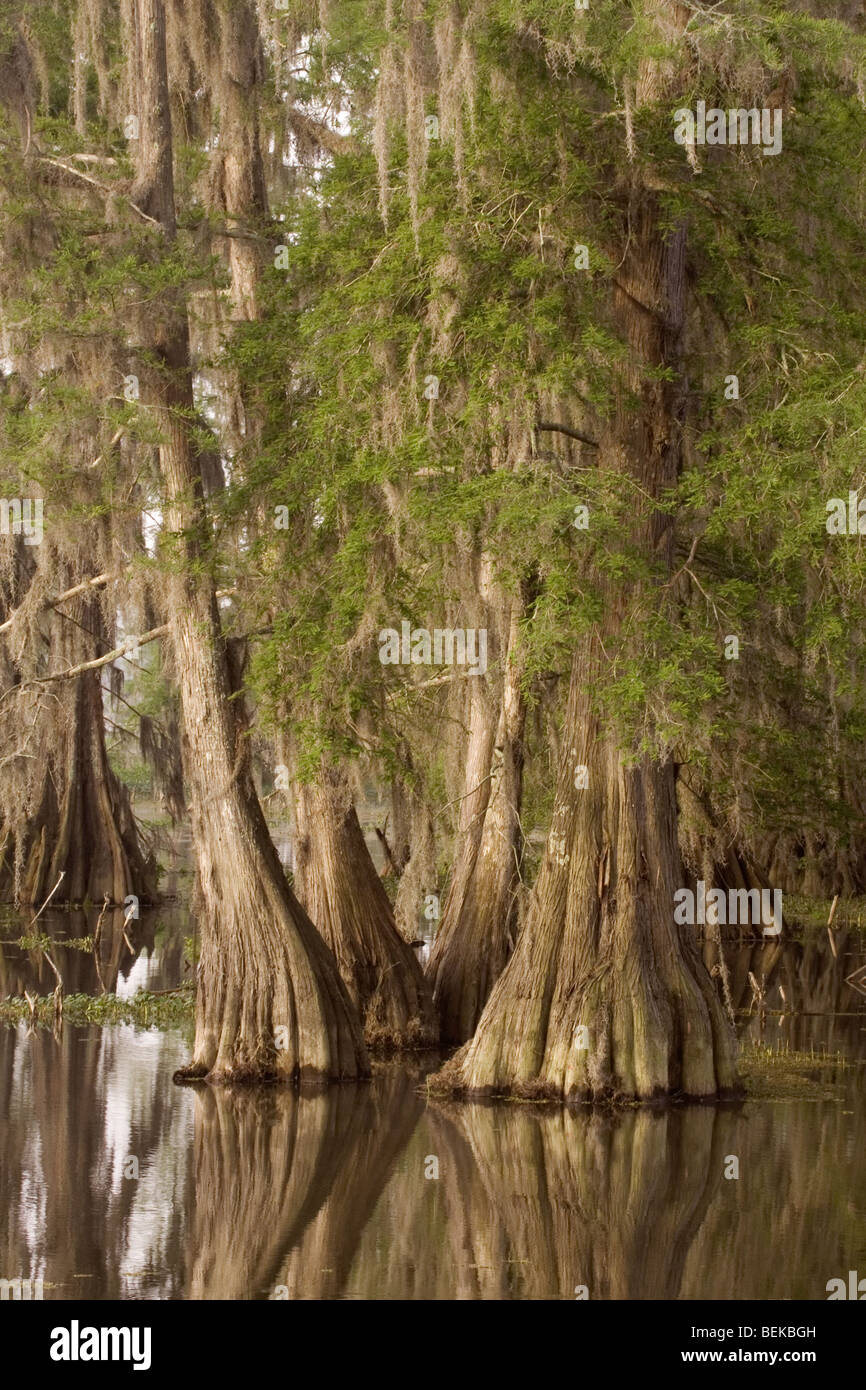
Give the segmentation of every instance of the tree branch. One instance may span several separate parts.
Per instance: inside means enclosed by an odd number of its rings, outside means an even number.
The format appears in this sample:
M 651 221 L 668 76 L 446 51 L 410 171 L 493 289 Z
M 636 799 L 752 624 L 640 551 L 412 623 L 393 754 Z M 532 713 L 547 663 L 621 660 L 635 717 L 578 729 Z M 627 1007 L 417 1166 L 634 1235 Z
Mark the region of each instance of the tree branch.
M 537 432 L 558 432 L 584 443 L 593 448 L 599 448 L 599 443 L 582 433 L 568 426 L 559 423 L 547 422 L 540 422 L 534 427 Z
M 66 164 L 61 161 L 40 154 L 39 161 L 57 168 L 77 179 L 94 187 L 108 196 L 113 196 L 122 190 L 113 188 L 100 182 L 84 172 Z M 126 200 L 131 208 L 144 220 L 161 229 L 161 225 L 159 221 L 149 215 L 129 198 L 127 196 Z
M 129 637 L 122 644 L 103 656 L 80 664 L 67 670 L 42 677 L 38 677 L 26 684 L 37 684 L 70 678 L 91 670 L 98 669 L 125 655 L 129 651 L 149 643 L 169 633 L 171 624 L 166 623 L 138 637 L 134 636 Z
M 165 623 L 140 636 L 130 635 L 123 643 L 101 657 L 79 664 L 67 670 L 23 682 L 19 688 L 71 678 L 88 671 L 98 669 L 124 656 L 130 651 L 136 649 L 168 634 L 171 629 L 171 623 Z M 216 599 L 227 597 L 235 592 L 236 586 L 230 588 L 216 591 Z
M 52 608 L 69 599 L 92 588 L 104 586 L 115 576 L 108 572 L 101 574 L 76 585 L 60 594 L 46 599 L 40 606 L 40 610 Z M 20 609 L 16 609 L 12 616 L 0 624 L 0 635 L 13 627 Z

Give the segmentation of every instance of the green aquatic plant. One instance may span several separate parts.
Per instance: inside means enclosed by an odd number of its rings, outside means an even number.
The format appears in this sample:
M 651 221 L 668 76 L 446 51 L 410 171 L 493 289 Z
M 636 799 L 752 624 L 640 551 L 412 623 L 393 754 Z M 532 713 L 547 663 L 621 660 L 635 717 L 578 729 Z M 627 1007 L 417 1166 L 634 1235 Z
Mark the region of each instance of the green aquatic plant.
M 176 989 L 158 993 L 141 990 L 130 999 L 123 999 L 115 994 L 96 996 L 77 994 L 65 996 L 63 1008 L 64 1022 L 72 1025 L 132 1023 L 145 1027 L 172 1027 L 192 1022 L 194 1012 L 194 991 L 191 983 L 185 983 Z M 54 996 L 41 996 L 32 1001 L 17 995 L 0 1002 L 0 1023 L 15 1025 L 21 1022 L 31 1021 L 37 1026 L 50 1027 L 54 1020 Z

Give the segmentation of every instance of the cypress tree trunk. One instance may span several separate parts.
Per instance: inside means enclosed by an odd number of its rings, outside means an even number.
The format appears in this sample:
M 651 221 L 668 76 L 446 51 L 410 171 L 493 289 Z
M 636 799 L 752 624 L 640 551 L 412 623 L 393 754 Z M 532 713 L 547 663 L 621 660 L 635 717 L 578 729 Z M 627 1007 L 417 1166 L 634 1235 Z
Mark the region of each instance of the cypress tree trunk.
M 203 911 L 194 1056 L 177 1079 L 206 1078 L 214 1081 L 288 1079 L 316 1082 L 367 1075 L 367 1062 L 358 1022 L 330 953 L 288 886 L 253 786 L 248 752 L 231 699 L 231 679 L 212 578 L 203 562 L 208 531 L 199 468 L 190 437 L 193 403 L 186 314 L 178 304 L 155 330 L 152 346 L 162 369 L 150 381 L 150 400 L 160 427 L 160 464 L 165 494 L 165 527 L 176 543 L 167 587 L 186 736 L 187 772 Z M 134 198 L 172 238 L 175 221 L 163 0 L 137 0 L 137 51 L 139 78 L 140 160 Z
M 93 670 L 46 687 L 26 684 L 31 679 L 71 668 L 110 644 L 99 600 L 81 595 L 64 603 L 62 614 L 51 608 L 29 615 L 31 638 L 22 648 L 17 624 L 27 622 L 28 589 L 32 598 L 37 575 L 17 536 L 12 538 L 11 584 L 0 612 L 23 610 L 11 632 L 1 639 L 0 676 L 5 691 L 20 685 L 17 700 L 0 708 L 0 742 L 15 751 L 6 756 L 0 827 L 0 896 L 25 904 L 42 904 L 60 880 L 53 904 L 109 901 L 119 906 L 130 893 L 151 902 L 156 896 L 156 868 L 142 850 L 127 791 L 114 774 L 107 756 L 100 672 Z M 52 558 L 51 593 L 63 592 L 77 577 Z
M 599 625 L 581 641 L 575 653 L 551 831 L 528 917 L 511 960 L 494 988 L 473 1038 L 443 1070 L 436 1085 L 470 1094 L 543 1095 L 571 1100 L 718 1096 L 735 1086 L 735 1041 L 709 976 L 692 943 L 673 922 L 674 891 L 684 883 L 678 847 L 674 765 L 645 756 L 630 766 L 596 714 L 591 694 L 603 678 L 607 649 L 621 638 L 628 610 L 640 597 L 641 580 L 626 594 L 623 586 L 609 589 Z M 628 237 L 624 238 L 613 306 L 613 322 L 631 350 L 619 401 L 601 432 L 598 467 L 620 474 L 635 500 L 629 546 L 664 576 L 672 570 L 672 519 L 652 506 L 677 480 L 683 388 L 680 374 L 683 319 L 685 235 L 682 227 L 666 233 L 655 196 L 633 181 L 626 194 Z M 588 768 L 588 787 L 576 787 L 575 768 Z M 650 597 L 655 608 L 669 600 L 662 585 Z M 661 380 L 650 369 L 673 368 L 673 380 Z
M 439 1035 L 431 994 L 413 950 L 398 932 L 391 905 L 369 853 L 344 773 L 334 767 L 323 768 L 316 785 L 298 787 L 297 804 L 298 839 L 294 883 L 300 900 L 334 954 L 343 981 L 362 1018 L 367 1044 L 386 1047 L 422 1047 L 435 1045 Z
M 395 781 L 392 785 L 392 801 L 395 823 L 399 824 L 397 813 L 399 806 L 400 818 L 406 827 L 404 832 L 405 858 L 394 902 L 394 916 L 398 931 L 409 942 L 417 940 L 421 922 L 430 920 L 422 915 L 428 895 L 434 894 L 438 885 L 437 870 L 437 848 L 433 815 L 425 798 L 409 783 L 399 783 Z M 406 748 L 406 763 L 411 769 L 411 755 Z
M 255 7 L 249 0 L 217 0 L 220 35 L 216 76 L 220 116 L 220 170 L 219 191 L 229 229 L 228 248 L 234 313 L 241 319 L 253 320 L 258 317 L 258 284 L 262 270 L 261 255 L 254 233 L 267 216 L 267 201 L 259 138 L 258 101 L 262 98 L 259 86 L 261 59 L 259 32 Z
M 677 802 L 679 817 L 679 841 L 688 870 L 686 885 L 695 893 L 697 879 L 702 878 L 707 894 L 714 888 L 727 893 L 731 890 L 753 892 L 771 891 L 780 884 L 772 882 L 763 869 L 759 860 L 718 825 L 718 818 L 707 796 L 697 790 L 680 770 L 677 777 Z M 753 915 L 753 920 L 745 923 L 727 922 L 698 927 L 698 934 L 726 941 L 737 941 L 753 937 L 764 938 L 762 917 Z M 783 922 L 783 935 L 788 936 Z
M 18 901 L 30 904 L 43 902 L 63 872 L 63 881 L 52 901 L 58 903 L 109 902 L 120 905 L 130 893 L 152 901 L 156 890 L 154 867 L 144 862 L 126 789 L 121 785 L 109 766 L 105 742 L 101 685 L 98 672 L 93 671 L 76 678 L 75 688 L 65 702 L 69 721 L 63 733 L 65 747 L 53 766 L 57 776 L 45 776 L 41 805 L 34 821 L 29 824 Z
M 462 1043 L 472 1036 L 490 992 L 512 953 L 517 926 L 517 894 L 522 843 L 520 820 L 525 709 L 516 657 L 518 607 L 513 605 L 498 720 L 492 699 L 479 677 L 472 684 L 465 786 L 458 826 L 458 852 L 441 922 L 427 969 L 441 1021 L 443 1043 Z

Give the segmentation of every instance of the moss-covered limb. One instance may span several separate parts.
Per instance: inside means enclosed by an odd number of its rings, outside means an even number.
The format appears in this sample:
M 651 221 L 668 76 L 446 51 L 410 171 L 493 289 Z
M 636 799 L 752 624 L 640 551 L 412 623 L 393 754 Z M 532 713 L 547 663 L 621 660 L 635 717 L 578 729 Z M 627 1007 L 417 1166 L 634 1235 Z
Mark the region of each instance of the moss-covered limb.
M 80 994 L 67 995 L 64 999 L 63 1021 L 68 1024 L 103 1024 L 132 1023 L 144 1026 L 168 1026 L 191 1023 L 194 1017 L 195 998 L 192 984 L 184 984 L 177 989 L 159 994 L 143 991 L 126 1000 L 114 994 L 95 996 Z M 38 1026 L 51 1027 L 54 1022 L 54 996 L 38 996 L 32 1006 L 27 998 L 15 997 L 0 1001 L 0 1023 L 16 1025 L 21 1022 L 33 1022 Z

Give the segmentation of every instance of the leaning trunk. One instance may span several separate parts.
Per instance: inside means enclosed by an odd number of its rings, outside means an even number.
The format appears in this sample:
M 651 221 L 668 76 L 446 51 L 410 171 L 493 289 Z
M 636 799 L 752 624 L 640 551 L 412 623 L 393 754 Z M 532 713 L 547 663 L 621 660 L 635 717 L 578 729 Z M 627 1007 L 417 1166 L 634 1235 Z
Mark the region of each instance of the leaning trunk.
M 369 853 L 344 774 L 335 768 L 323 769 L 316 784 L 299 787 L 297 799 L 298 840 L 294 881 L 301 901 L 332 951 L 349 995 L 362 1016 L 367 1044 L 392 1048 L 435 1046 L 439 1034 L 430 991 L 413 950 L 397 930 L 391 905 Z

